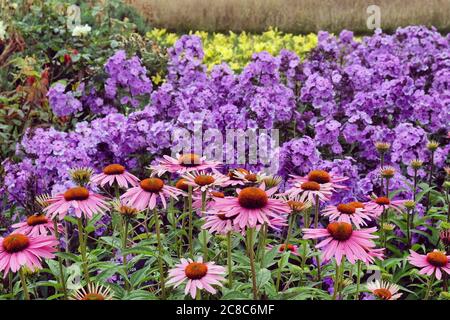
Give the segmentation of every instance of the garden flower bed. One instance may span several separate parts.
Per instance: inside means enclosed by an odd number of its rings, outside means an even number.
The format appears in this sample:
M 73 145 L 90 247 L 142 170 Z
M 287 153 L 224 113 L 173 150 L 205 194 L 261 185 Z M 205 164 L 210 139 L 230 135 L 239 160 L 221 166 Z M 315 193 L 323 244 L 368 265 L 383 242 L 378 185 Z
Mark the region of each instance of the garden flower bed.
M 3 150 L 1 190 L 3 197 L 1 224 L 4 229 L 0 244 L 0 271 L 4 277 L 1 298 L 38 299 L 323 299 L 361 300 L 376 299 L 448 299 L 450 227 L 449 125 L 450 121 L 450 37 L 423 26 L 409 26 L 389 35 L 379 31 L 356 40 L 351 32 L 343 30 L 338 36 L 321 31 L 316 37 L 283 36 L 273 29 L 260 36 L 195 34 L 175 36 L 159 30 L 128 35 L 105 47 L 98 60 L 95 52 L 87 52 L 89 32 L 73 43 L 78 49 L 60 51 L 58 64 L 51 58 L 47 69 L 29 74 L 30 58 L 22 58 L 20 85 L 31 106 L 41 111 L 38 123 L 6 124 L 23 128 L 23 134 L 7 138 L 18 143 Z M 180 132 L 201 132 L 200 150 L 209 148 L 205 133 L 212 132 L 224 138 L 231 129 L 250 135 L 252 131 L 278 141 L 268 152 L 269 162 L 239 163 L 234 157 L 228 158 L 230 144 L 219 145 L 214 156 L 194 150 L 174 152 L 182 139 Z M 13 93 L 2 95 L 1 102 L 19 112 L 24 98 Z M 222 46 L 230 53 L 221 57 Z M 243 151 L 251 152 L 251 143 Z

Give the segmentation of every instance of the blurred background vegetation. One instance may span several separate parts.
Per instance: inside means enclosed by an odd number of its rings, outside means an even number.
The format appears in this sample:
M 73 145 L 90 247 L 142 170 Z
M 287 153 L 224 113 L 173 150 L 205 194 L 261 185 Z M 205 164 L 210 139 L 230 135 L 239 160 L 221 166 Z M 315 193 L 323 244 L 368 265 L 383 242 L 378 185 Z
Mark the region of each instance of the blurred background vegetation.
M 178 32 L 185 32 L 191 30 L 197 30 L 223 32 L 232 31 L 262 32 L 271 27 L 276 27 L 281 31 L 300 34 L 304 34 L 323 30 L 338 33 L 343 29 L 351 30 L 358 34 L 372 33 L 366 26 L 367 14 L 367 6 L 376 5 L 381 8 L 381 26 L 384 31 L 389 32 L 401 26 L 414 25 L 434 26 L 444 32 L 448 32 L 450 28 L 450 0 L 126 0 L 125 2 L 135 7 L 153 26 L 167 29 Z

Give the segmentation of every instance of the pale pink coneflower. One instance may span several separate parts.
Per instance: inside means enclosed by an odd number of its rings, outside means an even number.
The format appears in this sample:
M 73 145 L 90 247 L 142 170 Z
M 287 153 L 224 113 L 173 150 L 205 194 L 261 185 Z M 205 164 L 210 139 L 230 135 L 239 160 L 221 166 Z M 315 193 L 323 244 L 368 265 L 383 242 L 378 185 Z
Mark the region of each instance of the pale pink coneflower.
M 112 293 L 110 288 L 108 287 L 103 286 L 97 283 L 95 284 L 91 283 L 87 285 L 87 289 L 83 288 L 81 288 L 77 290 L 70 296 L 70 300 L 113 300 L 114 296 L 114 294 Z
M 141 181 L 138 186 L 128 189 L 120 198 L 121 202 L 128 206 L 132 207 L 138 210 L 150 209 L 154 209 L 156 206 L 158 198 L 160 199 L 162 204 L 165 209 L 167 205 L 166 202 L 166 197 L 169 198 L 171 197 L 177 200 L 179 195 L 183 194 L 183 192 L 175 187 L 169 186 L 165 184 L 163 180 L 155 177 L 151 178 L 148 178 Z
M 212 188 L 224 187 L 229 179 L 228 177 L 213 169 L 210 173 L 203 171 L 191 171 L 186 173 L 181 177 L 184 179 L 184 183 L 188 185 L 188 186 L 192 186 L 192 190 L 195 191 L 205 192 Z
M 214 207 L 216 197 L 217 198 L 224 198 L 225 196 L 223 192 L 214 190 L 208 190 L 206 194 L 206 205 L 205 207 L 208 212 L 213 207 Z M 198 216 L 202 217 L 203 215 L 201 209 L 202 211 L 202 197 L 200 192 L 197 192 L 193 194 L 193 201 L 192 206 L 193 208 L 196 212 Z
M 176 158 L 165 155 L 163 157 L 156 160 L 158 163 L 154 165 L 149 166 L 149 169 L 152 170 L 152 175 L 156 175 L 160 176 L 167 172 L 174 173 L 183 174 L 187 172 L 213 169 L 218 167 L 222 164 L 214 161 L 207 161 L 205 157 L 201 157 L 196 154 L 189 153 L 187 154 L 177 154 Z
M 244 180 L 246 176 L 252 174 L 247 169 L 243 168 L 237 168 L 235 169 L 230 169 L 227 175 L 227 177 L 230 179 L 225 183 L 227 187 L 230 186 L 243 186 L 247 183 Z
M 392 200 L 387 197 L 381 196 L 383 197 L 377 197 L 373 194 L 372 197 L 367 197 L 371 200 L 365 203 L 364 204 L 365 208 L 364 209 L 366 212 L 374 217 L 378 217 L 387 209 L 392 209 L 402 214 L 405 209 L 406 209 L 404 205 L 408 200 Z
M 237 232 L 241 231 L 238 227 L 234 225 L 232 217 L 226 217 L 225 213 L 221 212 L 212 211 L 207 214 L 204 218 L 205 223 L 203 224 L 202 229 L 208 230 L 212 234 L 216 233 L 218 234 L 225 235 L 231 232 Z
M 440 251 L 436 250 L 432 251 L 425 255 L 422 255 L 410 250 L 410 255 L 408 259 L 411 264 L 422 269 L 418 272 L 421 274 L 425 274 L 429 276 L 434 273 L 437 279 L 440 280 L 443 272 L 450 274 L 450 256 L 448 256 L 444 253 Z
M 49 204 L 43 211 L 53 220 L 57 215 L 61 221 L 72 207 L 77 218 L 81 218 L 83 214 L 87 218 L 92 218 L 93 214 L 99 213 L 103 214 L 108 207 L 106 202 L 107 198 L 91 191 L 84 187 L 75 187 L 67 190 L 66 192 L 59 194 L 48 200 Z
M 225 213 L 226 217 L 233 217 L 233 223 L 237 225 L 242 229 L 246 227 L 253 228 L 257 226 L 266 223 L 271 227 L 274 220 L 278 224 L 281 220 L 285 220 L 290 211 L 290 207 L 283 201 L 279 199 L 271 198 L 275 193 L 278 187 L 272 188 L 266 191 L 264 183 L 258 187 L 248 187 L 236 190 L 239 196 L 235 197 L 215 198 L 214 209 L 216 211 Z
M 401 297 L 402 293 L 398 293 L 399 289 L 399 286 L 395 284 L 383 281 L 375 280 L 375 281 L 367 283 L 367 287 L 369 291 L 371 291 L 373 295 L 379 299 L 384 300 L 396 300 Z
M 210 293 L 215 295 L 216 290 L 212 285 L 222 286 L 222 281 L 224 281 L 225 268 L 221 266 L 217 266 L 214 262 L 208 262 L 204 263 L 202 257 L 199 257 L 196 262 L 190 259 L 181 259 L 181 263 L 177 264 L 173 269 L 169 270 L 169 275 L 167 285 L 172 285 L 176 288 L 183 283 L 186 282 L 185 291 L 185 295 L 190 294 L 193 299 L 195 299 L 197 294 L 197 290 L 201 290 L 204 289 Z
M 300 184 L 307 182 L 315 182 L 321 184 L 328 184 L 334 192 L 335 189 L 347 189 L 347 186 L 340 184 L 348 179 L 348 177 L 344 177 L 333 174 L 323 170 L 312 170 L 308 175 L 303 177 L 299 176 L 291 175 L 292 179 L 289 181 L 293 184 L 299 183 Z
M 329 201 L 332 195 L 333 190 L 330 184 L 320 184 L 316 182 L 312 181 L 303 182 L 295 183 L 291 188 L 287 190 L 284 194 L 285 195 L 292 199 L 297 197 L 299 201 L 304 202 L 309 202 L 314 206 L 317 198 L 320 202 L 324 202 Z
M 4 271 L 4 276 L 5 278 L 9 271 L 16 272 L 22 267 L 26 267 L 31 270 L 41 269 L 42 267 L 40 262 L 42 258 L 48 258 L 50 259 L 55 257 L 54 252 L 57 251 L 56 247 L 58 242 L 54 236 L 39 236 L 35 237 L 18 233 L 14 233 L 0 239 L 0 271 Z
M 373 234 L 376 230 L 376 227 L 370 228 L 353 230 L 352 225 L 345 222 L 331 222 L 326 228 L 312 229 L 307 228 L 303 229 L 304 235 L 303 239 L 310 239 L 325 238 L 315 246 L 317 248 L 322 250 L 322 260 L 328 260 L 332 257 L 334 257 L 338 266 L 341 262 L 344 255 L 350 263 L 354 264 L 358 259 L 367 264 L 374 262 L 374 257 L 368 252 L 376 246 L 372 239 L 378 238 L 379 237 Z
M 34 236 L 34 237 L 42 235 L 54 235 L 55 233 L 54 227 L 54 223 L 43 214 L 36 214 L 30 216 L 24 221 L 14 224 L 11 227 L 15 230 L 11 233 L 21 233 L 25 235 Z M 58 226 L 58 232 L 62 232 L 63 228 L 59 223 Z
M 128 186 L 137 186 L 139 182 L 138 178 L 132 174 L 126 171 L 125 167 L 119 164 L 112 164 L 104 167 L 101 173 L 94 175 L 91 179 L 91 183 L 104 187 L 106 185 L 112 186 L 115 182 L 120 188 L 128 188 Z
M 372 220 L 372 217 L 365 213 L 362 208 L 357 208 L 350 203 L 341 203 L 336 206 L 332 205 L 327 206 L 322 212 L 323 216 L 329 217 L 330 222 L 336 221 L 341 222 L 346 222 L 354 225 L 358 228 L 362 227 L 367 225 L 366 221 Z

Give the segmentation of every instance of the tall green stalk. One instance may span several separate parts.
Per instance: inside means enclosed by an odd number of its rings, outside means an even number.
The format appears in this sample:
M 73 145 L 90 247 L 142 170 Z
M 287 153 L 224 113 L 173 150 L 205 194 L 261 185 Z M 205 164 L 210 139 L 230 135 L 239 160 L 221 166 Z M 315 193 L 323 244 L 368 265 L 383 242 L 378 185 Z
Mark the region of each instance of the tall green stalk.
M 83 270 L 85 278 L 87 284 L 90 284 L 90 281 L 88 263 L 86 249 L 86 242 L 87 234 L 85 238 L 82 218 L 81 217 L 77 219 L 78 223 L 78 227 L 79 243 L 80 248 L 79 249 L 81 254 Z
M 30 300 L 30 297 L 26 282 L 26 279 L 22 268 L 19 269 L 19 274 L 23 290 L 24 294 L 25 301 L 26 300 Z
M 203 246 L 203 258 L 206 263 L 208 260 L 208 251 L 207 238 L 207 234 L 206 230 L 202 230 L 203 240 L 202 238 Z M 202 212 L 202 216 L 203 218 L 206 210 L 206 191 L 203 191 L 202 194 L 201 198 L 202 200 L 202 209 L 201 207 Z
M 193 259 L 194 255 L 193 246 L 193 223 L 192 204 L 192 186 L 188 186 L 188 212 L 189 228 L 188 232 L 189 237 L 188 242 L 189 246 L 189 250 L 191 259 Z
M 68 297 L 67 296 L 66 284 L 63 266 L 62 260 L 60 256 L 58 256 L 59 271 L 60 283 L 63 293 L 65 301 Z M 58 251 L 61 251 L 61 248 L 59 243 L 60 239 L 60 236 L 58 230 L 58 224 L 56 220 L 56 219 L 53 220 L 54 226 L 55 238 L 57 239 L 58 243 Z M 66 247 L 68 244 L 69 243 L 66 243 Z
M 161 241 L 160 230 L 160 222 L 159 215 L 157 211 L 156 206 L 153 210 L 154 214 L 154 220 L 156 231 L 157 239 L 158 253 L 158 261 L 160 274 L 161 290 L 161 298 L 164 299 L 166 298 L 165 287 L 164 267 L 163 264 L 163 249 Z
M 232 234 L 230 230 L 227 234 L 227 258 L 228 276 L 228 282 L 229 288 L 232 288 L 233 284 L 232 262 L 232 251 L 231 234 Z
M 247 232 L 247 244 L 248 248 L 247 248 L 249 255 L 251 272 L 252 276 L 252 285 L 253 299 L 256 300 L 258 299 L 258 291 L 256 281 L 256 274 L 254 254 L 253 241 L 254 228 L 249 228 Z
M 319 197 L 320 196 L 316 195 L 315 200 L 315 211 L 314 228 L 316 229 L 318 228 L 319 218 L 319 212 L 320 206 Z M 317 270 L 317 279 L 320 283 L 321 279 L 321 267 L 320 256 L 318 255 L 316 256 Z M 314 243 L 317 244 L 317 240 L 314 240 Z

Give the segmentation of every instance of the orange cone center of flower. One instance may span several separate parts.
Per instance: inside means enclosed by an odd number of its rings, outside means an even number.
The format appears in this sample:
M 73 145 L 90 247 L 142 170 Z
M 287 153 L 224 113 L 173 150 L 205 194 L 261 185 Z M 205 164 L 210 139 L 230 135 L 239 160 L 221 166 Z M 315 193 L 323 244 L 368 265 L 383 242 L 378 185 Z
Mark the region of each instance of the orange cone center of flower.
M 304 207 L 304 203 L 299 201 L 290 200 L 287 202 L 291 209 L 295 211 L 301 211 Z
M 347 203 L 357 209 L 360 208 L 362 209 L 366 207 L 365 206 L 363 203 L 356 201 L 353 202 Z
M 389 205 L 390 203 L 390 202 L 389 198 L 385 197 L 379 197 L 374 200 L 378 205 Z
M 214 183 L 215 180 L 214 177 L 213 177 L 209 175 L 198 175 L 194 180 L 195 183 L 200 186 L 206 186 L 211 184 Z
M 216 191 L 212 191 L 211 194 L 213 196 L 219 198 L 224 198 L 225 196 L 223 192 Z
M 241 190 L 238 197 L 238 201 L 241 206 L 248 209 L 260 209 L 266 206 L 268 202 L 268 197 L 266 193 L 262 189 L 255 187 L 248 187 Z
M 188 187 L 189 187 L 187 183 L 186 185 L 186 180 L 182 178 L 180 179 L 179 179 L 176 183 L 175 187 L 179 189 L 184 191 L 188 191 Z
M 378 288 L 380 289 L 375 289 L 373 292 L 374 295 L 379 298 L 384 300 L 388 300 L 392 297 L 392 293 L 387 289 L 383 288 Z
M 112 164 L 107 166 L 103 169 L 103 173 L 107 175 L 114 175 L 123 174 L 125 171 L 125 167 L 119 164 Z
M 121 215 L 127 217 L 131 217 L 135 216 L 138 212 L 138 210 L 132 207 L 121 205 L 123 206 L 120 206 L 119 210 L 118 210 Z
M 46 215 L 32 215 L 27 218 L 27 224 L 30 226 L 34 226 L 38 225 L 45 224 L 49 221 L 48 220 L 45 216 Z
M 255 182 L 257 181 L 257 177 L 256 174 L 247 174 L 246 176 L 245 174 L 245 179 L 251 182 Z
M 228 176 L 231 180 L 236 180 L 237 178 L 237 177 L 234 173 L 234 171 L 240 172 L 241 173 L 245 175 L 251 174 L 249 172 L 249 171 L 243 168 L 239 168 L 237 169 L 229 171 Z
M 184 154 L 180 156 L 179 161 L 180 164 L 186 167 L 192 167 L 197 166 L 201 163 L 200 156 L 196 154 Z
M 309 182 L 304 182 L 301 186 L 302 189 L 304 190 L 315 191 L 319 191 L 320 189 L 320 184 L 316 182 L 312 181 L 307 181 Z
M 434 251 L 427 254 L 427 261 L 432 265 L 436 267 L 442 267 L 446 266 L 448 262 L 448 258 L 447 257 L 444 253 L 438 251 Z
M 287 246 L 287 250 L 291 252 L 295 251 L 295 247 L 292 244 L 288 244 Z M 282 252 L 284 252 L 286 248 L 286 244 L 282 244 L 280 247 L 279 251 Z
M 141 188 L 146 191 L 155 193 L 160 191 L 163 189 L 164 185 L 164 181 L 158 178 L 148 178 L 143 180 L 140 183 Z
M 89 198 L 89 190 L 83 187 L 75 187 L 68 190 L 64 193 L 64 197 L 66 201 L 78 200 L 79 201 L 85 200 Z
M 326 171 L 320 170 L 312 170 L 308 175 L 308 180 L 316 182 L 320 184 L 328 183 L 331 181 L 331 177 L 330 176 Z
M 94 293 L 89 293 L 83 296 L 82 300 L 105 300 L 104 296 L 100 295 L 102 294 Z
M 9 253 L 14 253 L 19 252 L 25 249 L 29 246 L 30 242 L 28 237 L 22 234 L 11 234 L 3 239 L 3 249 Z
M 341 213 L 351 215 L 355 213 L 356 209 L 355 207 L 349 204 L 340 204 L 337 206 L 337 210 Z
M 327 227 L 327 229 L 330 234 L 335 240 L 342 241 L 348 240 L 351 236 L 353 231 L 351 224 L 344 222 L 331 222 Z
M 208 269 L 207 265 L 203 263 L 193 262 L 186 266 L 185 270 L 185 274 L 189 279 L 196 280 L 203 278 L 207 273 Z

